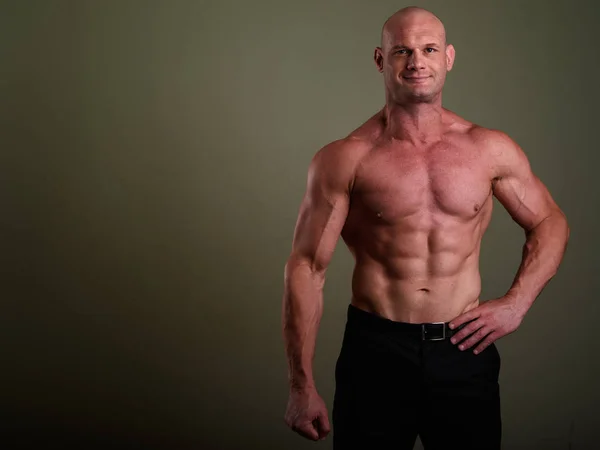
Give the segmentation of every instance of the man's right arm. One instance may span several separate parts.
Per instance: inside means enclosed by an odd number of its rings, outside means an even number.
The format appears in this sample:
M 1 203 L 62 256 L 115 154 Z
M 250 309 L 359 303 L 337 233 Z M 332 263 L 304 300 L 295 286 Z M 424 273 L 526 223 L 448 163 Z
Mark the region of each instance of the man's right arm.
M 283 307 L 282 312 L 283 334 L 288 363 L 288 375 L 291 391 L 314 390 L 315 386 L 312 370 L 312 365 L 318 329 L 323 309 L 323 290 L 326 270 L 347 217 L 356 161 L 356 154 L 351 147 L 357 145 L 351 141 L 341 140 L 327 145 L 317 152 L 310 163 L 306 191 L 303 198 L 295 228 L 291 254 L 285 266 Z

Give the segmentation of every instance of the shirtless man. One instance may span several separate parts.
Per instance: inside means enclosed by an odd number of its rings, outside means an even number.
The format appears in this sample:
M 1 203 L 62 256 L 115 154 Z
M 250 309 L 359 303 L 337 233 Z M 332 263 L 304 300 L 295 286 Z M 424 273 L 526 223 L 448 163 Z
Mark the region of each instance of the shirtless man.
M 499 449 L 501 436 L 499 385 L 500 356 L 494 342 L 518 328 L 530 306 L 556 272 L 565 251 L 569 234 L 566 218 L 540 180 L 533 174 L 524 151 L 503 132 L 479 127 L 442 107 L 442 90 L 446 75 L 453 65 L 456 50 L 446 42 L 444 26 L 435 15 L 419 7 L 403 8 L 388 19 L 383 27 L 381 47 L 375 49 L 374 60 L 385 81 L 386 105 L 349 136 L 326 145 L 315 154 L 309 167 L 307 187 L 295 228 L 292 251 L 285 267 L 285 289 L 282 315 L 285 346 L 288 358 L 290 390 L 284 422 L 295 431 L 310 440 L 323 439 L 330 431 L 327 409 L 314 384 L 312 362 L 323 303 L 322 292 L 327 268 L 340 234 L 356 260 L 344 339 L 335 370 L 336 387 L 332 416 L 334 449 L 412 449 L 418 434 L 426 449 Z M 526 233 L 521 265 L 507 295 L 480 303 L 481 282 L 478 264 L 481 240 L 491 218 L 494 195 Z

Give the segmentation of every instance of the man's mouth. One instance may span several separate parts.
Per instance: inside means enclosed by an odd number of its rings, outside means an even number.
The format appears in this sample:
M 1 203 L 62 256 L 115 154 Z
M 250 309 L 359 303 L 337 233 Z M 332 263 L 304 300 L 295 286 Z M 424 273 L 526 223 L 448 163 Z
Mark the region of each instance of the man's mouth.
M 402 77 L 409 83 L 414 84 L 418 84 L 426 82 L 430 77 L 416 77 L 412 76 L 414 77 Z

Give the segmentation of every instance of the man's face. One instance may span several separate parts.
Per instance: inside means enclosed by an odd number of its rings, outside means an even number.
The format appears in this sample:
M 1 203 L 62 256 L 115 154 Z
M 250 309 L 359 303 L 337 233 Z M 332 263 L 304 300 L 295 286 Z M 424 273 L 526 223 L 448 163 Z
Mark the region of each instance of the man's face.
M 405 20 L 396 25 L 390 24 L 390 29 L 384 32 L 382 47 L 376 49 L 375 58 L 378 68 L 384 75 L 384 82 L 391 99 L 399 103 L 430 102 L 441 93 L 445 80 L 447 71 L 451 70 L 454 58 L 454 48 L 450 45 L 446 45 L 443 26 L 431 20 L 417 19 Z

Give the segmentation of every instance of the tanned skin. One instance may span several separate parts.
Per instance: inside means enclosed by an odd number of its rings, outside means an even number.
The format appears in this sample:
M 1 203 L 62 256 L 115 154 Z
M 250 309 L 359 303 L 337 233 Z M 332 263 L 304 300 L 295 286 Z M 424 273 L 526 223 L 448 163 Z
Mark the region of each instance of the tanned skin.
M 472 321 L 452 338 L 453 344 L 471 335 L 460 347 L 479 353 L 496 340 L 516 330 L 537 296 L 556 273 L 567 246 L 569 229 L 565 216 L 531 168 L 523 150 L 506 133 L 477 126 L 442 107 L 442 90 L 447 73 L 454 65 L 455 49 L 447 43 L 443 24 L 435 15 L 418 7 L 403 8 L 387 20 L 383 28 L 381 47 L 375 48 L 374 61 L 385 82 L 386 105 L 347 137 L 326 145 L 315 154 L 309 166 L 306 191 L 300 207 L 291 252 L 285 268 L 282 322 L 289 372 L 290 393 L 285 416 L 286 425 L 310 440 L 324 439 L 331 430 L 326 406 L 315 387 L 312 366 L 318 329 L 322 314 L 325 274 L 340 235 L 355 259 L 351 302 L 354 306 L 392 320 L 414 323 L 451 321 L 451 328 Z M 526 233 L 521 265 L 507 294 L 499 298 L 480 302 L 481 284 L 479 262 L 481 239 L 491 219 L 494 195 Z

